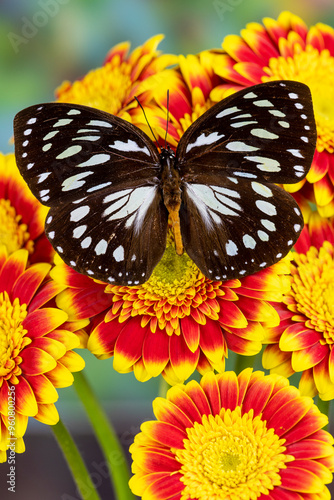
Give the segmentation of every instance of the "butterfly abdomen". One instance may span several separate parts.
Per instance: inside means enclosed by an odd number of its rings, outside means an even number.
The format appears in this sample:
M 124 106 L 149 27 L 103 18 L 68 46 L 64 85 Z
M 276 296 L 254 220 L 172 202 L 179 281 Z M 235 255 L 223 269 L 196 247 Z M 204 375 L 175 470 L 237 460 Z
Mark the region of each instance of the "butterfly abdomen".
M 175 166 L 174 167 L 175 159 L 174 151 L 163 149 L 160 155 L 161 167 L 162 165 L 161 184 L 164 203 L 168 211 L 174 234 L 176 250 L 177 254 L 182 255 L 183 251 L 183 247 L 180 226 L 179 212 L 181 204 L 181 182 L 179 173 Z

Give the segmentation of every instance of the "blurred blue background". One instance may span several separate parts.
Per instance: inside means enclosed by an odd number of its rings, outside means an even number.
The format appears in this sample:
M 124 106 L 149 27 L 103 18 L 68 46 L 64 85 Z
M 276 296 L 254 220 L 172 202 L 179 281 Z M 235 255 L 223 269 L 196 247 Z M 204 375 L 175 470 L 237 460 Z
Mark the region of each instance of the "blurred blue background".
M 73 81 L 92 69 L 101 65 L 108 50 L 114 45 L 122 41 L 129 40 L 134 48 L 153 35 L 163 33 L 167 36 L 159 47 L 165 53 L 195 53 L 205 49 L 220 47 L 225 34 L 237 34 L 248 22 L 259 21 L 264 17 L 277 17 L 282 10 L 288 10 L 292 7 L 295 14 L 300 15 L 309 26 L 318 22 L 334 25 L 334 3 L 330 0 L 265 1 L 261 0 L 172 0 L 166 1 L 148 0 L 6 0 L 0 0 L 0 150 L 5 153 L 13 151 L 11 143 L 13 118 L 16 112 L 29 105 L 54 99 L 54 91 L 65 79 Z M 152 418 L 151 403 L 158 391 L 158 380 L 153 380 L 143 384 L 137 382 L 132 374 L 122 375 L 113 372 L 112 360 L 98 361 L 89 353 L 84 353 L 87 365 L 86 373 L 119 431 L 125 448 L 129 446 L 142 421 Z M 27 452 L 18 458 L 18 489 L 16 500 L 62 499 L 72 500 L 78 498 L 69 473 L 48 427 L 31 420 L 27 429 Z M 102 461 L 95 444 L 89 436 L 89 428 L 73 388 L 59 390 L 60 400 L 57 407 L 65 422 L 77 434 L 84 457 L 94 473 L 94 462 Z M 7 498 L 5 484 L 6 464 L 0 467 L 1 498 Z M 101 486 L 102 498 L 112 498 L 104 479 Z M 30 38 L 24 37 L 25 30 L 29 30 Z M 36 30 L 30 23 L 41 24 Z

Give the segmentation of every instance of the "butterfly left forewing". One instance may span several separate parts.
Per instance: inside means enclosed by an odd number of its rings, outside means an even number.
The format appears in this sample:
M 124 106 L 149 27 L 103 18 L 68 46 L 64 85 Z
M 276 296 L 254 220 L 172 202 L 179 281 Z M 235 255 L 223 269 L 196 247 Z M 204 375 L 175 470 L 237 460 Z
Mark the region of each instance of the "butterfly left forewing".
M 191 182 L 203 182 L 198 177 L 204 178 L 206 174 L 224 175 L 224 171 L 232 176 L 242 177 L 278 183 L 294 183 L 304 179 L 311 165 L 317 136 L 310 91 L 306 85 L 295 81 L 273 81 L 242 90 L 224 99 L 212 107 L 190 126 L 180 140 L 176 154 L 178 159 L 181 176 Z
M 165 249 L 167 230 L 167 210 L 163 203 L 159 182 L 161 168 L 158 150 L 147 135 L 138 128 L 122 119 L 99 110 L 80 105 L 59 103 L 48 103 L 30 107 L 17 114 L 14 123 L 15 147 L 17 164 L 24 178 L 39 201 L 51 208 L 46 219 L 46 234 L 55 249 L 64 261 L 79 272 L 100 280 L 119 285 L 135 285 L 146 281 L 161 258 Z
M 183 202 L 180 212 L 180 220 L 183 244 L 187 253 L 206 277 L 216 280 L 224 280 L 244 277 L 272 265 L 286 255 L 297 239 L 303 226 L 303 219 L 297 204 L 289 194 L 276 185 L 227 177 L 222 185 L 193 184 L 183 183 Z
M 137 127 L 118 117 L 90 107 L 65 103 L 46 103 L 29 107 L 19 112 L 14 120 L 15 155 L 18 168 L 35 196 L 44 204 L 50 207 L 77 200 L 98 190 L 110 187 L 133 188 L 151 181 L 156 178 L 160 170 L 159 155 L 157 149 L 148 136 Z

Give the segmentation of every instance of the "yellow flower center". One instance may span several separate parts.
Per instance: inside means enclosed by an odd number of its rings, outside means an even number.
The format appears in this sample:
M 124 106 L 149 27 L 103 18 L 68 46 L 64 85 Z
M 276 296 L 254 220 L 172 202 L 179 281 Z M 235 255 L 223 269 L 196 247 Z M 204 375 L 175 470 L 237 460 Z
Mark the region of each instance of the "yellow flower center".
M 10 201 L 6 199 L 0 199 L 0 245 L 5 245 L 7 249 L 8 255 L 21 248 L 27 248 L 31 254 L 33 251 L 33 241 L 28 239 L 30 236 L 27 230 L 27 225 L 20 223 L 21 215 L 17 215 L 14 207 L 10 203 Z
M 185 488 L 182 493 L 182 500 L 193 498 L 200 500 L 227 500 L 254 499 L 266 494 L 281 482 L 279 471 L 285 467 L 285 462 L 293 460 L 291 456 L 285 454 L 284 440 L 280 440 L 272 429 L 267 429 L 265 421 L 261 420 L 261 416 L 253 417 L 253 409 L 241 417 L 241 410 L 239 406 L 234 411 L 222 409 L 219 416 L 203 416 L 201 425 L 196 422 L 192 428 L 187 429 L 188 439 L 184 441 L 184 450 L 173 450 L 177 459 L 182 465 L 180 471 Z
M 31 342 L 30 338 L 24 337 L 27 331 L 23 328 L 22 323 L 27 314 L 26 304 L 20 305 L 18 297 L 14 299 L 13 304 L 9 299 L 7 291 L 0 294 L 0 377 L 6 379 L 11 379 L 12 383 L 16 381 L 16 377 L 22 373 L 19 367 L 21 360 L 19 354 L 23 348 Z
M 194 286 L 204 279 L 203 275 L 186 253 L 180 256 L 176 254 L 174 245 L 168 244 L 161 260 L 155 268 L 149 280 L 141 286 L 142 288 L 153 295 L 161 297 L 167 297 L 173 301 L 178 297 L 185 297 L 190 289 L 192 290 L 191 295 L 194 296 Z
M 309 45 L 303 51 L 297 43 L 293 57 L 284 58 L 286 57 L 271 58 L 269 62 L 269 67 L 263 68 L 269 76 L 262 79 L 264 81 L 269 81 L 281 79 L 297 80 L 308 85 L 311 91 L 313 102 L 318 135 L 317 148 L 319 152 L 326 150 L 331 153 L 334 151 L 334 57 L 332 57 L 327 49 L 320 51 Z
M 310 248 L 306 255 L 302 254 L 294 254 L 295 265 L 292 263 L 292 274 L 293 280 L 292 287 L 285 301 L 289 309 L 297 313 L 302 314 L 308 318 L 304 325 L 322 333 L 327 344 L 334 344 L 334 248 L 328 241 L 325 241 L 322 247 L 318 250 L 314 247 Z M 296 321 L 300 320 L 300 316 L 296 316 Z M 293 297 L 293 303 L 289 297 Z
M 172 236 L 169 234 L 165 253 L 147 282 L 141 285 L 130 287 L 108 286 L 105 292 L 114 294 L 113 299 L 114 305 L 112 311 L 114 315 L 120 310 L 118 320 L 123 323 L 130 317 L 142 315 L 141 326 L 145 327 L 149 322 L 151 331 L 156 332 L 157 325 L 169 335 L 181 333 L 179 320 L 197 310 L 196 321 L 202 324 L 206 324 L 206 316 L 218 321 L 219 304 L 215 300 L 217 295 L 223 296 L 225 292 L 220 289 L 221 281 L 212 282 L 205 277 L 185 252 L 182 256 L 176 255 Z M 205 302 L 210 298 L 210 305 Z
M 112 61 L 101 67 L 91 71 L 81 80 L 76 81 L 72 84 L 69 82 L 64 82 L 57 90 L 58 102 L 67 102 L 81 104 L 102 110 L 112 114 L 118 114 L 124 104 L 132 85 L 131 76 L 131 66 L 125 62 L 118 66 Z

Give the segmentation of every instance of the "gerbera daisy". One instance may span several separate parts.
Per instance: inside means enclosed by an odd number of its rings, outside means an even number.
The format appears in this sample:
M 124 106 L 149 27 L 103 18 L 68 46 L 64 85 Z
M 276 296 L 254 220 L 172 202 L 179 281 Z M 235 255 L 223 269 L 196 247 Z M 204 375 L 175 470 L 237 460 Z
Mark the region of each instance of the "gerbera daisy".
M 334 30 L 325 24 L 319 23 L 309 29 L 300 18 L 288 12 L 282 12 L 277 20 L 265 18 L 262 25 L 258 23 L 251 23 L 241 32 L 241 36 L 230 35 L 225 38 L 222 45 L 226 53 L 215 57 L 214 66 L 216 73 L 225 79 L 225 83 L 213 90 L 211 97 L 214 101 L 218 101 L 230 93 L 245 87 L 263 82 L 285 79 L 299 81 L 308 85 L 311 90 L 318 133 L 317 145 L 311 169 L 305 180 L 293 185 L 285 186 L 286 190 L 293 192 L 301 190 L 301 195 L 311 201 L 315 201 L 321 216 L 328 217 L 334 215 L 334 104 Z
M 5 246 L 9 254 L 21 248 L 27 249 L 29 253 L 29 262 L 50 262 L 54 252 L 44 233 L 44 220 L 49 208 L 42 205 L 32 194 L 22 177 L 16 165 L 14 154 L 4 155 L 0 153 L 0 244 Z
M 176 63 L 178 59 L 175 55 L 162 55 L 156 50 L 159 42 L 163 39 L 163 35 L 156 35 L 128 55 L 130 44 L 126 42 L 118 44 L 109 51 L 103 66 L 91 71 L 80 80 L 76 81 L 72 84 L 66 80 L 56 91 L 57 101 L 86 105 L 117 115 L 136 124 L 136 115 L 133 115 L 133 111 L 137 106 L 134 96 L 138 98 L 143 106 L 150 102 L 155 91 L 165 80 L 169 72 L 166 68 Z
M 210 93 L 222 79 L 213 72 L 213 61 L 215 56 L 208 51 L 204 51 L 197 55 L 178 56 L 178 65 L 175 69 L 166 71 L 164 80 L 156 89 L 152 96 L 152 101 L 146 103 L 145 110 L 148 121 L 156 134 L 161 140 L 161 144 L 165 146 L 165 138 L 172 149 L 176 147 L 182 135 L 195 120 L 214 104 L 210 98 Z M 142 112 L 138 107 L 131 112 L 136 118 L 136 122 L 146 133 L 150 135 L 148 127 Z M 167 128 L 167 117 L 170 119 Z M 166 97 L 169 90 L 169 99 Z M 166 129 L 169 130 L 166 138 Z
M 80 346 L 84 347 L 87 339 L 83 331 L 73 332 L 87 323 L 67 324 L 67 313 L 51 306 L 50 301 L 62 290 L 62 286 L 46 279 L 51 266 L 46 263 L 38 263 L 27 267 L 28 251 L 24 249 L 15 251 L 9 257 L 3 244 L 0 248 L 0 334 L 1 338 L 0 361 L 0 461 L 4 461 L 10 441 L 16 438 L 16 452 L 24 451 L 23 437 L 30 416 L 46 424 L 55 424 L 59 418 L 54 403 L 58 398 L 56 388 L 70 386 L 73 381 L 72 373 L 82 369 L 84 365 L 83 359 L 71 349 Z M 13 425 L 13 412 L 14 416 L 15 425 Z
M 258 499 L 263 500 L 322 499 L 329 498 L 329 491 L 325 485 L 331 482 L 334 463 L 333 437 L 322 429 L 328 420 L 313 403 L 312 398 L 302 397 L 297 389 L 289 385 L 284 377 L 272 375 L 266 376 L 261 372 L 253 372 L 247 368 L 238 377 L 233 371 L 215 376 L 212 372 L 205 375 L 200 384 L 194 381 L 171 388 L 165 398 L 158 398 L 152 403 L 156 420 L 143 423 L 141 429 L 130 449 L 133 460 L 132 470 L 134 474 L 129 483 L 132 491 L 144 500 L 191 500 L 221 500 Z
M 178 256 L 170 239 L 165 254 L 146 283 L 136 286 L 115 286 L 95 281 L 89 277 L 80 275 L 57 258 L 55 267 L 51 272 L 53 279 L 68 288 L 57 296 L 57 306 L 67 312 L 71 321 L 92 318 L 92 327 L 87 347 L 99 358 L 114 356 L 114 368 L 121 373 L 132 371 L 139 380 L 144 381 L 161 373 L 172 384 L 187 379 L 197 369 L 202 373 L 213 368 L 223 372 L 228 349 L 243 355 L 253 355 L 259 352 L 266 333 L 262 325 L 278 325 L 279 318 L 273 307 L 269 305 L 269 300 L 280 301 L 283 292 L 288 290 L 289 284 L 284 274 L 289 268 L 287 259 L 251 276 L 222 282 L 210 280 L 204 277 L 187 255 Z
M 298 252 L 293 253 L 293 260 L 290 265 L 292 289 L 284 295 L 283 303 L 278 305 L 272 304 L 279 313 L 281 320 L 278 326 L 267 330 L 270 345 L 265 349 L 263 360 L 263 367 L 289 377 L 293 372 L 303 372 L 300 384 L 300 388 L 304 394 L 312 397 L 318 394 L 322 400 L 330 400 L 334 398 L 334 363 L 333 359 L 334 327 L 334 237 L 333 220 L 322 219 L 317 213 L 313 213 L 296 246 Z

